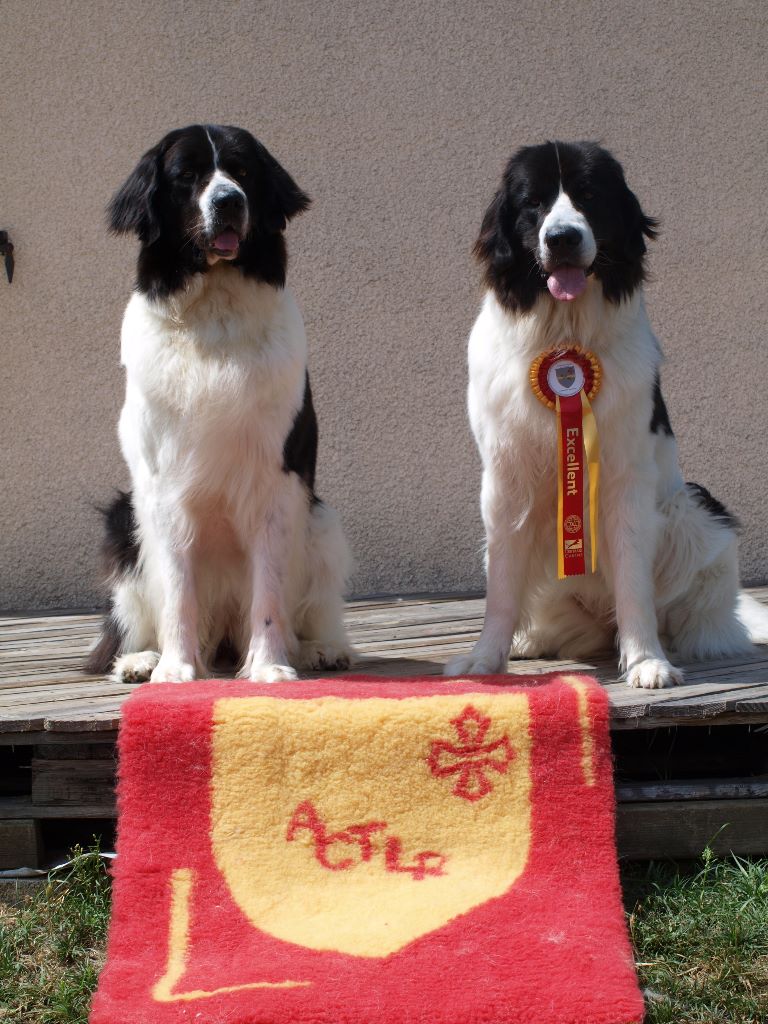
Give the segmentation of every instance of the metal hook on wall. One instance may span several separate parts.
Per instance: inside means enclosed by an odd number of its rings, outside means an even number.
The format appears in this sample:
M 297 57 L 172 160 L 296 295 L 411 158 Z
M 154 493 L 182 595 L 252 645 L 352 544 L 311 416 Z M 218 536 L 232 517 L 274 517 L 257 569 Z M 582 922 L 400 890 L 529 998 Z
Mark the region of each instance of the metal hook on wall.
M 0 256 L 4 258 L 5 271 L 9 285 L 13 281 L 14 267 L 14 258 L 13 254 L 14 248 L 13 243 L 11 242 L 7 231 L 2 230 L 0 233 Z

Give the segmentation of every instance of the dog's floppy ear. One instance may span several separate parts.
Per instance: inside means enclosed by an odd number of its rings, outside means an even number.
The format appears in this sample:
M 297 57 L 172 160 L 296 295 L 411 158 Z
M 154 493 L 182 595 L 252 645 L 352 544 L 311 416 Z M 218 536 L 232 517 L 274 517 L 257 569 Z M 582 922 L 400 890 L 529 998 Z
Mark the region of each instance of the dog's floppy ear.
M 269 232 L 279 232 L 284 230 L 288 221 L 309 207 L 311 200 L 299 187 L 293 179 L 278 162 L 265 148 L 261 146 L 261 157 L 265 170 L 267 194 L 262 202 L 262 219 L 265 229 Z
M 532 306 L 541 287 L 541 277 L 531 272 L 531 261 L 516 231 L 516 216 L 514 200 L 510 195 L 509 183 L 505 174 L 505 179 L 493 198 L 484 215 L 479 235 L 473 247 L 473 253 L 484 268 L 484 282 L 494 293 L 501 304 L 511 310 L 525 310 Z
M 627 185 L 621 166 L 614 158 L 606 154 L 608 166 L 614 172 L 610 190 L 615 203 L 615 212 L 601 246 L 606 257 L 602 260 L 598 259 L 595 264 L 595 274 L 602 283 L 604 296 L 611 301 L 618 302 L 632 295 L 646 278 L 645 257 L 647 248 L 645 239 L 654 239 L 657 234 L 657 221 L 645 214 L 637 198 Z
M 129 177 L 112 198 L 107 209 L 108 222 L 111 231 L 117 234 L 128 233 L 136 233 L 143 245 L 152 245 L 160 236 L 160 223 L 156 206 L 156 199 L 160 176 L 161 145 L 157 145 L 145 153 Z
M 624 256 L 629 262 L 641 259 L 645 254 L 647 250 L 645 239 L 656 239 L 658 232 L 658 221 L 645 214 L 635 194 L 631 191 L 624 178 L 623 172 L 619 166 L 622 184 L 621 208 L 624 225 L 623 240 Z
M 477 259 L 485 265 L 487 273 L 504 266 L 509 267 L 513 259 L 513 249 L 507 228 L 508 208 L 506 187 L 502 185 L 495 195 L 484 215 L 479 235 L 473 247 L 473 252 Z

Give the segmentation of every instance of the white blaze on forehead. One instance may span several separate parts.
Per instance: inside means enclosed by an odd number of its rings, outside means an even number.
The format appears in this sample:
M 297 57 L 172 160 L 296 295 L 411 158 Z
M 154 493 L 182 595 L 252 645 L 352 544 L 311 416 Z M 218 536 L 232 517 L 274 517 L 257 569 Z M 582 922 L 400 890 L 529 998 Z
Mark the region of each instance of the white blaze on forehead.
M 215 144 L 210 134 L 207 129 L 205 129 L 206 135 L 211 146 L 215 169 L 218 165 L 218 152 L 216 148 Z
M 582 238 L 580 256 L 586 266 L 592 263 L 597 253 L 597 247 L 593 232 L 586 217 L 573 204 L 569 196 L 562 187 L 554 203 L 543 221 L 539 231 L 539 256 L 544 261 L 548 253 L 548 248 L 544 239 L 548 233 L 567 228 L 574 228 L 580 231 Z
M 203 218 L 205 230 L 210 231 L 214 218 L 216 200 L 229 193 L 239 193 L 244 202 L 244 223 L 242 227 L 243 234 L 247 234 L 249 225 L 247 197 L 244 191 L 237 181 L 220 169 L 216 169 L 204 190 L 199 197 L 199 205 Z

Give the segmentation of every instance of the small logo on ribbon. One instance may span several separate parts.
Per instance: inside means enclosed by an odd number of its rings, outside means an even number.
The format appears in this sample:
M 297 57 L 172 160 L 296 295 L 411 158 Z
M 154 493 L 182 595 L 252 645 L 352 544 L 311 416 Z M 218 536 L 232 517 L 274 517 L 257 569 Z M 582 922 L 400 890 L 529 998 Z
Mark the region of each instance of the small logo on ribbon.
M 564 524 L 565 531 L 572 534 L 578 533 L 582 527 L 582 521 L 581 517 L 575 514 L 573 514 L 566 517 Z

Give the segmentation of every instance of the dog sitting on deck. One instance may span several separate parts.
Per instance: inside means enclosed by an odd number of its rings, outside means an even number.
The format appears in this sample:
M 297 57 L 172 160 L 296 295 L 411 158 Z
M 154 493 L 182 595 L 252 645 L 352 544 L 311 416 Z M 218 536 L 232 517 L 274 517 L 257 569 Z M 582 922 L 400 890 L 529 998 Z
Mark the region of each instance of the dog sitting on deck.
M 348 667 L 350 651 L 343 624 L 343 591 L 352 563 L 337 515 L 314 492 L 318 432 L 308 374 L 305 331 L 297 303 L 285 285 L 286 249 L 283 232 L 290 219 L 307 208 L 310 200 L 262 144 L 241 128 L 195 125 L 172 132 L 146 153 L 111 202 L 109 214 L 113 232 L 137 234 L 140 244 L 136 289 L 124 314 L 121 352 L 126 374 L 126 397 L 119 424 L 120 443 L 132 480 L 131 494 L 121 494 L 106 512 L 105 562 L 112 596 L 103 634 L 87 663 L 88 672 L 111 671 L 120 680 L 185 681 L 203 676 L 222 648 L 235 657 L 243 677 L 264 683 L 297 678 L 296 668 L 337 669 Z
M 483 464 L 481 504 L 487 539 L 487 607 L 483 631 L 472 653 L 454 658 L 445 670 L 452 675 L 504 672 L 508 656 L 586 658 L 618 641 L 621 665 L 631 686 L 665 687 L 682 681 L 663 648 L 682 660 L 738 656 L 768 637 L 768 615 L 757 602 L 739 593 L 736 522 L 728 510 L 699 485 L 684 482 L 678 465 L 677 446 L 658 382 L 662 354 L 647 317 L 642 290 L 647 239 L 655 237 L 655 226 L 626 184 L 621 164 L 595 143 L 550 143 L 522 148 L 508 163 L 500 186 L 485 215 L 474 251 L 484 268 L 488 291 L 469 340 L 469 415 Z M 538 356 L 572 346 L 589 353 L 603 372 L 593 408 L 600 448 L 599 559 L 596 573 L 558 578 L 556 551 L 558 496 L 556 416 L 537 396 L 530 377 Z M 575 515 L 570 525 L 578 530 L 582 519 Z

